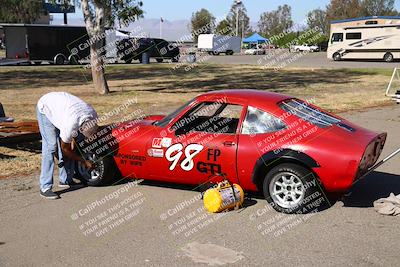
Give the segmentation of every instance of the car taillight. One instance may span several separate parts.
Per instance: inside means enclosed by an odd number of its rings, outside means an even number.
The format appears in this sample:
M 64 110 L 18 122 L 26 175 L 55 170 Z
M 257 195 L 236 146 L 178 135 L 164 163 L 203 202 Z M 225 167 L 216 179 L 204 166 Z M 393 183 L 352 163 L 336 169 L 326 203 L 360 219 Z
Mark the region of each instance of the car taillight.
M 381 153 L 386 140 L 386 134 L 382 134 L 378 136 L 368 145 L 360 162 L 359 169 L 359 174 L 363 174 L 364 173 L 371 167 L 376 163 Z

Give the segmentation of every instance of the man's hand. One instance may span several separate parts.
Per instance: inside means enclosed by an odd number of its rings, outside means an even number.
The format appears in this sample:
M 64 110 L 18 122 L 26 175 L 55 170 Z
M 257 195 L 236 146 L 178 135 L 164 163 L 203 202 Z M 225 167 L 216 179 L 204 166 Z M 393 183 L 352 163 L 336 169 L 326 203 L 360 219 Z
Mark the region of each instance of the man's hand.
M 95 164 L 91 161 L 89 160 L 85 160 L 83 163 L 86 168 L 90 170 L 93 170 L 95 168 Z
M 60 139 L 61 144 L 61 148 L 64 155 L 65 156 L 71 160 L 82 162 L 87 169 L 91 170 L 95 168 L 95 164 L 91 161 L 83 158 L 77 154 L 72 150 L 72 146 L 71 143 L 66 143 L 61 140 Z

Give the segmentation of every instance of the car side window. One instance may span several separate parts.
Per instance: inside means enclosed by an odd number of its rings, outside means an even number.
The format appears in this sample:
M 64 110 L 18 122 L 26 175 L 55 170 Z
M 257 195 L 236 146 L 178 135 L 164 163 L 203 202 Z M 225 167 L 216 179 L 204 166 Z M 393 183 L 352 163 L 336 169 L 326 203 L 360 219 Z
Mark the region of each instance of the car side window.
M 283 121 L 268 113 L 262 110 L 249 106 L 247 112 L 246 117 L 243 123 L 242 134 L 259 134 L 276 132 L 282 130 L 286 128 L 286 126 Z
M 238 105 L 215 102 L 202 102 L 188 112 L 171 127 L 171 128 L 175 130 L 176 135 L 182 135 L 191 132 L 222 133 L 231 134 L 235 134 L 238 126 L 242 110 L 242 106 Z

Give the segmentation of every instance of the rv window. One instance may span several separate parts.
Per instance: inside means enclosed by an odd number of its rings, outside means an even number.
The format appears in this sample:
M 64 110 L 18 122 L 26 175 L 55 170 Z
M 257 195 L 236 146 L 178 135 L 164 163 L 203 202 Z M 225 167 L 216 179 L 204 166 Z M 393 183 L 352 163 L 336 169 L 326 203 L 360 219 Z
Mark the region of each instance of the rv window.
M 347 33 L 346 35 L 346 39 L 349 40 L 361 39 L 362 38 L 361 33 Z
M 333 33 L 331 43 L 336 42 L 343 42 L 343 33 Z

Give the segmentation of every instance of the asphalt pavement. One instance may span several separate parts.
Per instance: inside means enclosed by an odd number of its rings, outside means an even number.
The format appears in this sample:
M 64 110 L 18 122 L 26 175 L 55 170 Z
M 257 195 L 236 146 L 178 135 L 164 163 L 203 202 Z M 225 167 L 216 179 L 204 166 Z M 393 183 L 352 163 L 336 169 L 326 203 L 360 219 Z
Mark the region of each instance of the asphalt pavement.
M 216 56 L 205 54 L 197 54 L 197 63 L 206 64 L 210 64 L 233 65 L 237 64 L 256 65 L 261 67 L 276 68 L 325 68 L 330 69 L 353 68 L 387 68 L 392 69 L 396 67 L 400 69 L 400 61 L 389 63 L 377 60 L 348 60 L 336 62 L 327 58 L 326 52 L 305 53 L 292 53 L 287 50 L 278 49 L 276 50 L 271 50 L 265 55 L 243 55 L 237 54 L 230 56 L 223 54 Z M 170 64 L 169 60 L 167 60 L 163 63 L 157 63 L 155 59 L 151 59 L 151 64 Z M 180 63 L 187 64 L 187 57 L 183 55 L 180 60 Z M 0 60 L 0 68 L 5 64 L 9 63 L 11 60 Z M 28 65 L 20 65 L 20 67 L 27 67 L 31 66 L 36 68 L 41 66 L 33 65 Z M 110 65 L 125 65 L 125 63 L 110 63 Z M 42 63 L 42 66 L 49 66 L 49 63 Z M 137 60 L 130 64 L 140 64 Z M 56 67 L 58 65 L 50 65 Z M 77 66 L 69 65 L 73 67 Z
M 242 64 L 257 65 L 274 68 L 277 67 L 304 68 L 327 68 L 331 69 L 350 68 L 393 68 L 397 67 L 400 68 L 400 61 L 393 62 L 389 63 L 375 60 L 345 60 L 337 62 L 327 58 L 327 52 L 303 53 L 292 53 L 287 50 L 271 50 L 265 55 L 237 55 L 227 56 L 223 54 L 216 56 L 200 56 L 199 59 L 204 58 L 204 63 L 231 64 Z
M 203 210 L 199 193 L 186 188 L 140 182 L 122 182 L 113 186 L 93 188 L 85 187 L 69 191 L 55 188 L 61 193 L 61 199 L 53 201 L 43 199 L 38 194 L 38 174 L 0 180 L 0 266 L 236 266 L 395 266 L 399 265 L 400 230 L 399 217 L 382 216 L 374 211 L 371 204 L 378 198 L 388 196 L 390 192 L 400 194 L 400 157 L 397 157 L 354 186 L 352 193 L 342 201 L 338 201 L 330 208 L 309 215 L 286 215 L 275 212 L 262 198 L 253 198 L 247 201 L 244 209 L 216 215 L 209 215 Z M 343 115 L 356 123 L 377 131 L 387 131 L 389 136 L 382 156 L 387 155 L 400 145 L 400 106 L 393 106 Z

